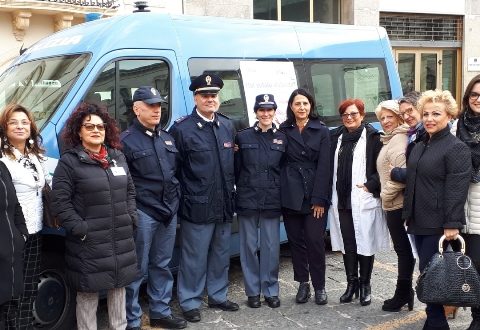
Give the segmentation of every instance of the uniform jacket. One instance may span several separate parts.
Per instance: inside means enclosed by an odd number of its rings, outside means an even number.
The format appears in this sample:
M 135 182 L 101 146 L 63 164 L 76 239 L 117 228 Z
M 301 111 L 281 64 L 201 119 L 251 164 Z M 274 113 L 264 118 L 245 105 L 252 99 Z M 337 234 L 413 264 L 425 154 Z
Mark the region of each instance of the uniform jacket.
M 450 133 L 450 129 L 448 126 L 431 137 L 425 135 L 424 141 L 416 144 L 411 153 L 407 163 L 407 181 L 404 204 L 403 218 L 407 220 L 409 234 L 428 235 L 443 234 L 444 228 L 461 229 L 465 223 L 464 205 L 466 200 L 471 174 L 471 156 L 469 148 L 461 141 Z
M 328 128 L 319 120 L 309 120 L 302 133 L 300 133 L 297 126 L 288 123 L 284 123 L 279 127 L 287 134 L 288 143 L 286 160 L 282 166 L 281 181 L 281 193 L 282 207 L 297 211 L 301 211 L 304 200 L 308 202 L 308 206 L 313 205 L 318 205 L 326 207 L 330 205 L 329 192 L 330 156 L 330 140 Z
M 0 218 L 0 305 L 12 299 L 12 297 L 18 297 L 23 291 L 23 250 L 25 242 L 23 235 L 28 235 L 28 233 L 21 207 L 18 201 L 9 171 L 3 162 L 0 162 L 0 209 L 2 210 Z
M 180 195 L 180 184 L 175 176 L 176 168 L 176 155 L 178 154 L 173 137 L 158 128 L 153 131 L 146 128 L 135 118 L 132 125 L 120 135 L 123 146 L 123 152 L 125 155 L 136 190 L 136 202 L 139 209 L 158 221 L 169 223 L 178 210 Z
M 230 119 L 216 112 L 213 122 L 207 122 L 199 116 L 195 107 L 191 115 L 177 119 L 169 132 L 175 139 L 179 155 L 179 164 L 177 174 L 182 190 L 182 196 L 178 215 L 183 220 L 199 223 L 232 222 L 234 207 L 234 129 Z
M 74 287 L 80 292 L 94 292 L 116 288 L 125 287 L 137 277 L 137 268 L 135 246 L 133 236 L 133 226 L 137 218 L 135 200 L 135 188 L 124 156 L 120 151 L 113 149 L 108 149 L 111 166 L 105 170 L 94 161 L 79 146 L 65 152 L 60 159 L 53 176 L 53 208 L 66 231 L 65 256 L 67 277 Z M 122 167 L 125 175 L 114 175 L 113 167 Z
M 426 132 L 422 124 L 421 123 L 417 130 L 414 137 L 412 137 L 412 141 L 408 143 L 406 150 L 406 153 L 405 153 L 407 161 L 411 152 L 416 144 L 424 139 Z M 391 179 L 397 182 L 405 184 L 406 182 L 406 175 L 407 171 L 406 167 L 396 167 L 391 170 Z
M 239 149 L 235 154 L 236 201 L 237 213 L 242 213 L 245 209 L 252 210 L 263 210 L 277 211 L 279 216 L 281 210 L 280 187 L 280 169 L 287 145 L 286 135 L 274 127 L 263 133 L 256 123 L 254 126 L 238 132 L 235 143 Z
M 391 180 L 390 175 L 391 170 L 389 166 L 394 166 L 400 168 L 406 168 L 406 157 L 405 153 L 408 140 L 407 133 L 408 129 L 408 125 L 402 125 L 394 129 L 390 134 L 381 136 L 381 139 L 383 146 L 377 158 L 377 168 L 381 184 L 381 191 L 380 195 L 382 203 L 382 208 L 386 211 L 391 211 L 403 208 L 403 192 L 405 184 Z
M 378 198 L 380 185 L 376 168 L 376 160 L 381 147 L 380 136 L 376 130 L 367 125 L 364 129 L 355 147 L 353 156 L 352 169 L 352 184 L 351 201 L 353 222 L 355 230 L 355 236 L 357 247 L 357 253 L 362 255 L 369 256 L 374 255 L 377 251 L 389 250 L 389 234 L 381 204 L 380 198 Z M 332 199 L 332 206 L 329 210 L 328 217 L 331 238 L 332 250 L 345 252 L 340 227 L 338 209 L 338 200 L 336 190 L 338 159 L 338 151 L 342 141 L 342 134 L 338 135 L 336 131 L 332 131 L 332 145 L 337 146 L 333 150 Z M 357 184 L 364 184 L 369 189 L 369 193 L 357 187 Z
M 466 224 L 463 231 L 468 234 L 473 234 L 480 235 L 480 183 L 474 183 L 470 182 L 466 202 L 464 207 Z M 457 125 L 458 121 L 455 121 L 451 128 L 451 133 L 456 137 Z

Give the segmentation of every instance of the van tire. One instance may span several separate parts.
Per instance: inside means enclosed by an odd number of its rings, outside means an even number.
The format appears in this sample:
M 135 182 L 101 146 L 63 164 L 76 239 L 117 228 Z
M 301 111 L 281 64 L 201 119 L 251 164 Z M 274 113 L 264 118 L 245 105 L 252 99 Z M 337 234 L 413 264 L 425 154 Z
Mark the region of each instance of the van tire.
M 76 292 L 70 288 L 66 280 L 63 264 L 63 255 L 47 252 L 42 257 L 42 270 L 39 279 L 37 298 L 34 303 L 34 323 L 35 329 L 47 329 L 51 330 L 58 329 L 74 329 L 76 321 Z

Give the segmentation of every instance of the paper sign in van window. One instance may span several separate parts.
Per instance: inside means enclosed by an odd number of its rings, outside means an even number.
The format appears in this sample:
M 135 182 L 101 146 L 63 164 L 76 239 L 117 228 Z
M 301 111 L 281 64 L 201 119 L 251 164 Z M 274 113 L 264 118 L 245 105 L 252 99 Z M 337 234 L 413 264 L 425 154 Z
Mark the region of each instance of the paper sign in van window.
M 273 94 L 277 104 L 277 108 L 274 122 L 277 126 L 286 119 L 286 112 L 289 96 L 298 86 L 293 63 L 291 62 L 282 62 L 244 61 L 240 61 L 240 67 L 245 93 L 248 111 L 253 111 L 256 96 L 260 94 Z M 254 116 L 249 116 L 251 126 L 256 120 Z

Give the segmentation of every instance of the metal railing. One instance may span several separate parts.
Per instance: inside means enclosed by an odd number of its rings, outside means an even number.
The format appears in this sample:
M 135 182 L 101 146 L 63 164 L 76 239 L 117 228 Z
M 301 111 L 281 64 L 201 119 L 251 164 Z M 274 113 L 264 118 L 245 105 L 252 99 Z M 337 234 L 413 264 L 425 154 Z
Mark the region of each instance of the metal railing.
M 114 9 L 118 7 L 119 7 L 119 2 L 116 0 L 42 0 L 40 1 L 45 1 L 59 3 L 75 5 L 79 6 L 92 7 L 97 7 Z

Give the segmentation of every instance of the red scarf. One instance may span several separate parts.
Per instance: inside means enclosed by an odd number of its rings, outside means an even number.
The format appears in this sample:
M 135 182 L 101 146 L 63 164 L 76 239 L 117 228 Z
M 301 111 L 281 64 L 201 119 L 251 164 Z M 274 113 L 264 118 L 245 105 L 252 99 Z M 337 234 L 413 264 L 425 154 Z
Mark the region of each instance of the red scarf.
M 95 153 L 89 150 L 85 149 L 86 152 L 92 160 L 98 162 L 103 169 L 107 169 L 109 166 L 108 155 L 106 147 L 102 145 L 100 150 L 99 153 Z

